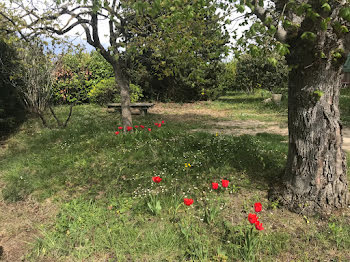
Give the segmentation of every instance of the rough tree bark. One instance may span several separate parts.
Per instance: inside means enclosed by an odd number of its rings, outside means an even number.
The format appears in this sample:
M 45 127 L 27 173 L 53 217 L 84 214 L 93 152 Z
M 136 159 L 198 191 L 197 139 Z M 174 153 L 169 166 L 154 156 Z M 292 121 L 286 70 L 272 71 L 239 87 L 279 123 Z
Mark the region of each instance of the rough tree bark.
M 288 106 L 289 148 L 286 168 L 283 180 L 283 190 L 280 195 L 281 202 L 291 210 L 298 213 L 311 215 L 315 213 L 330 214 L 334 208 L 346 208 L 349 200 L 346 172 L 346 162 L 345 155 L 342 149 L 342 127 L 340 122 L 339 103 L 339 96 L 341 80 L 341 66 L 332 64 L 328 59 L 315 61 L 313 52 L 309 50 L 299 43 L 299 45 L 295 45 L 288 62 L 293 65 L 299 64 L 290 74 Z
M 120 66 L 116 65 L 114 68 L 115 77 L 116 85 L 120 87 L 121 100 L 121 104 L 122 120 L 124 131 L 127 131 L 127 126 L 132 126 L 132 118 L 130 106 L 130 91 L 129 82 L 122 72 L 122 70 Z

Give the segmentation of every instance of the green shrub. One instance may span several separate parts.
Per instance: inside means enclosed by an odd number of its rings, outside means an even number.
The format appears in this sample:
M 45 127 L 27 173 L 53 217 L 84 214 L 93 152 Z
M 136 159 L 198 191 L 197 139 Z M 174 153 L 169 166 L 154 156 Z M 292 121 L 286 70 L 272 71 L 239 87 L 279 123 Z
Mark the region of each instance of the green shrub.
M 130 98 L 132 103 L 139 101 L 143 96 L 143 91 L 141 87 L 137 85 L 131 84 L 130 85 Z
M 219 89 L 223 91 L 223 92 L 234 89 L 234 85 L 236 76 L 237 60 L 233 60 L 229 62 L 224 64 L 224 69 L 219 75 Z
M 89 101 L 93 103 L 100 104 L 105 104 L 111 102 L 119 102 L 120 100 L 120 96 L 119 91 L 120 90 L 115 87 L 115 79 L 114 77 L 110 77 L 110 78 L 102 80 L 93 87 L 88 94 Z
M 275 92 L 279 92 L 279 90 L 287 88 L 288 82 L 288 68 L 284 59 L 279 57 L 271 57 L 267 58 L 258 56 L 244 55 L 239 60 L 237 64 L 236 73 L 235 83 L 234 88 L 240 90 L 244 90 L 250 92 L 257 88 L 260 88 Z
M 107 79 L 104 79 L 99 82 L 92 88 L 88 94 L 88 97 L 90 102 L 102 105 L 107 103 L 114 102 L 120 102 L 120 90 L 118 86 L 116 89 L 115 78 L 111 77 Z M 130 85 L 130 98 L 132 103 L 139 101 L 143 96 L 141 87 L 137 85 L 131 84 Z

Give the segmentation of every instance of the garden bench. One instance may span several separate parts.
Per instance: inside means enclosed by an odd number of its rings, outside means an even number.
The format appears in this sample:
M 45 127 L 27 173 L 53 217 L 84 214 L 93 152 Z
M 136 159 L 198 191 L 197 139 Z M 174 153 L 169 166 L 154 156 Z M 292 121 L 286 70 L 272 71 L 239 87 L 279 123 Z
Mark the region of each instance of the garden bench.
M 154 106 L 154 104 L 152 103 L 134 103 L 130 104 L 131 109 L 138 109 L 141 115 L 146 115 L 149 108 Z M 114 109 L 114 111 L 117 111 L 121 113 L 121 103 L 111 103 L 107 104 L 108 109 Z

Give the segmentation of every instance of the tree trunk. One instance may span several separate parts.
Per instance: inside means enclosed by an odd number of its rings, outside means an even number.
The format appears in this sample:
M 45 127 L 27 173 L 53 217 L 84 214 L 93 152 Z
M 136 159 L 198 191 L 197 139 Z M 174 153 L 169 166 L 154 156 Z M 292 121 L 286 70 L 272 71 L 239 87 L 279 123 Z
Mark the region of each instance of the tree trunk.
M 127 126 L 132 126 L 132 118 L 130 106 L 130 93 L 129 82 L 125 76 L 124 75 L 120 67 L 116 66 L 114 70 L 115 74 L 115 78 L 116 84 L 120 88 L 121 100 L 121 106 L 122 124 L 124 129 L 124 133 L 127 129 Z
M 308 215 L 317 213 L 322 214 L 330 214 L 334 208 L 342 208 L 346 207 L 349 199 L 346 172 L 346 162 L 345 155 L 342 149 L 342 129 L 338 105 L 341 79 L 340 69 L 334 69 L 322 63 L 308 67 L 300 66 L 292 71 L 290 75 L 288 109 L 289 145 L 287 164 L 283 181 L 283 190 L 280 194 L 282 204 L 286 205 L 291 211 Z

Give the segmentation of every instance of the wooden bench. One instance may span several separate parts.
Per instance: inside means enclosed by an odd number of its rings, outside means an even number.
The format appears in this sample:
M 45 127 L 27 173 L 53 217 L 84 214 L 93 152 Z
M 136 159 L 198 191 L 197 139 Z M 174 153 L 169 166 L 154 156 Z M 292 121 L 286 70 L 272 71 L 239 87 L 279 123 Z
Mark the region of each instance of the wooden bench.
M 146 115 L 148 109 L 154 106 L 154 104 L 152 103 L 134 103 L 130 104 L 131 109 L 138 109 L 140 115 Z M 114 109 L 114 111 L 117 111 L 121 113 L 121 103 L 111 103 L 107 104 L 108 109 Z M 135 114 L 134 112 L 131 113 Z

